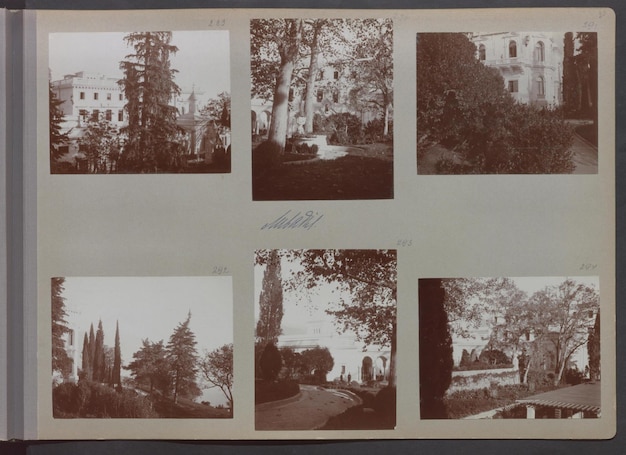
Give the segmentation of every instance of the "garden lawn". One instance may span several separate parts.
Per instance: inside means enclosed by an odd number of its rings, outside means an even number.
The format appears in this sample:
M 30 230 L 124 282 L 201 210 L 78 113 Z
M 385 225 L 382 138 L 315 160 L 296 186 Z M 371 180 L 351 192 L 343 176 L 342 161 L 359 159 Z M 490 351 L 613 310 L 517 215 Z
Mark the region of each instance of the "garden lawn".
M 281 165 L 271 169 L 264 170 L 253 176 L 253 200 L 325 200 L 348 199 L 393 199 L 393 162 L 386 155 L 378 157 L 348 155 L 334 160 L 323 160 L 295 165 Z M 376 155 L 376 149 L 364 150 L 361 155 Z
M 220 409 L 194 402 L 190 400 L 179 398 L 176 404 L 171 399 L 160 397 L 155 397 L 153 406 L 160 418 L 227 418 L 231 417 L 228 409 Z

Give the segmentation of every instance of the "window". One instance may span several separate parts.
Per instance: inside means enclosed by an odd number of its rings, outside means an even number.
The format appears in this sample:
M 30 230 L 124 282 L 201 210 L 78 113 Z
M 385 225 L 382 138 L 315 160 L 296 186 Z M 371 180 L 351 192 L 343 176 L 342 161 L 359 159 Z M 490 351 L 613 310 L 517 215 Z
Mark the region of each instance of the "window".
M 334 103 L 338 103 L 339 101 L 339 95 L 338 91 L 334 91 L 333 94 L 333 101 Z
M 545 97 L 545 84 L 543 76 L 539 76 L 536 81 L 537 85 L 537 91 L 538 97 L 543 98 Z
M 105 113 L 105 119 L 110 122 L 112 119 L 112 111 L 110 110 L 106 110 Z
M 509 43 L 509 58 L 516 58 L 517 56 L 517 46 L 515 41 L 511 40 Z
M 109 100 L 109 102 L 112 98 L 112 97 L 111 93 L 107 93 L 107 100 Z
M 121 110 L 118 111 L 118 116 L 117 118 L 118 122 L 122 122 L 123 120 L 123 111 Z
M 92 113 L 91 120 L 95 122 L 97 122 L 99 119 L 99 110 L 93 110 Z
M 100 99 L 99 98 L 99 95 L 97 91 L 96 93 L 95 91 L 93 99 L 96 100 Z
M 321 89 L 317 91 L 317 102 L 321 102 L 322 101 L 324 97 L 324 93 Z
M 479 47 L 479 60 L 482 61 L 486 60 L 486 49 L 484 45 L 482 43 Z
M 512 93 L 517 93 L 518 91 L 518 81 L 516 80 L 512 80 L 508 81 L 508 91 Z
M 84 118 L 88 116 L 88 111 L 85 109 L 80 109 L 79 111 L 79 115 Z
M 79 98 L 82 100 L 86 99 L 85 98 L 85 92 L 83 92 L 81 91 L 79 95 Z
M 119 94 L 119 100 L 122 101 L 123 99 L 123 95 L 121 94 Z
M 540 41 L 539 41 L 535 47 L 534 54 L 534 60 L 538 62 L 544 62 L 545 60 L 545 50 L 544 43 Z
M 339 71 L 334 71 L 333 76 L 334 80 L 338 80 L 339 78 Z

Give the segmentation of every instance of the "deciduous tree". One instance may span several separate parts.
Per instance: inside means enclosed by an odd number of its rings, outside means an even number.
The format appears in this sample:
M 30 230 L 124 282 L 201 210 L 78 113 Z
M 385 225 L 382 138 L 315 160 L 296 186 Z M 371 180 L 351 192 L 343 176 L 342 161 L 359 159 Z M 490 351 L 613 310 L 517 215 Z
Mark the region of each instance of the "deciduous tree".
M 151 395 L 155 389 L 165 394 L 169 394 L 170 384 L 170 370 L 166 352 L 163 341 L 156 342 L 152 342 L 148 339 L 143 339 L 141 348 L 133 354 L 133 361 L 125 368 L 129 370 L 136 381 L 140 384 L 147 384 Z
M 321 283 L 328 283 L 338 286 L 350 295 L 349 299 L 341 300 L 338 304 L 338 309 L 329 309 L 325 312 L 334 316 L 336 324 L 344 331 L 349 330 L 355 333 L 358 340 L 367 345 L 389 346 L 391 351 L 389 385 L 395 388 L 396 334 L 397 257 L 396 250 L 330 250 L 304 250 L 292 252 L 294 260 L 298 260 L 304 269 L 295 278 L 311 289 Z
M 328 348 L 317 346 L 313 348 L 305 350 L 301 353 L 301 359 L 302 365 L 306 370 L 308 375 L 313 375 L 321 382 L 325 382 L 327 373 L 331 371 L 334 365 L 334 360 Z
M 221 390 L 228 402 L 228 406 L 232 413 L 233 405 L 233 396 L 232 392 L 233 378 L 233 343 L 224 345 L 217 349 L 206 353 L 204 357 L 200 360 L 200 370 L 204 378 L 210 385 L 210 387 L 216 387 Z

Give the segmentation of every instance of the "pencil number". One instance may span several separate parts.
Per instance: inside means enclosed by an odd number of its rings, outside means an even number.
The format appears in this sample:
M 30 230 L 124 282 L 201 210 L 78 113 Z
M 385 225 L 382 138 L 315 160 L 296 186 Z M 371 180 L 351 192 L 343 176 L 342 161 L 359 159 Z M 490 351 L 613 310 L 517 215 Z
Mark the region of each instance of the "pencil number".
M 208 25 L 210 27 L 221 27 L 225 26 L 225 22 L 226 22 L 224 18 L 220 18 L 222 19 L 213 19 L 209 20 Z
M 213 274 L 216 275 L 222 275 L 227 274 L 229 273 L 229 269 L 227 267 L 223 266 L 217 266 L 213 267 Z
M 597 268 L 597 264 L 589 263 L 582 263 L 579 270 L 583 270 L 587 271 L 594 270 Z
M 412 246 L 412 239 L 398 239 L 396 246 L 401 247 L 408 247 Z
M 596 30 L 598 26 L 598 24 L 594 21 L 585 21 L 583 24 L 583 28 L 586 30 Z

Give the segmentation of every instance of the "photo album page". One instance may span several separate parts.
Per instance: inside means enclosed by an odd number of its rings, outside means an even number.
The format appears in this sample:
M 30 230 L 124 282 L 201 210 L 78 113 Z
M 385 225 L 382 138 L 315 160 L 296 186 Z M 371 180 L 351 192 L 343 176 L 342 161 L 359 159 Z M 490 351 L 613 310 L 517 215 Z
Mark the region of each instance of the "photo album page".
M 616 432 L 615 323 L 615 14 L 608 8 L 571 9 L 359 10 L 206 9 L 126 11 L 24 11 L 24 36 L 25 321 L 26 341 L 24 399 L 25 439 L 341 439 L 460 438 L 607 439 Z

